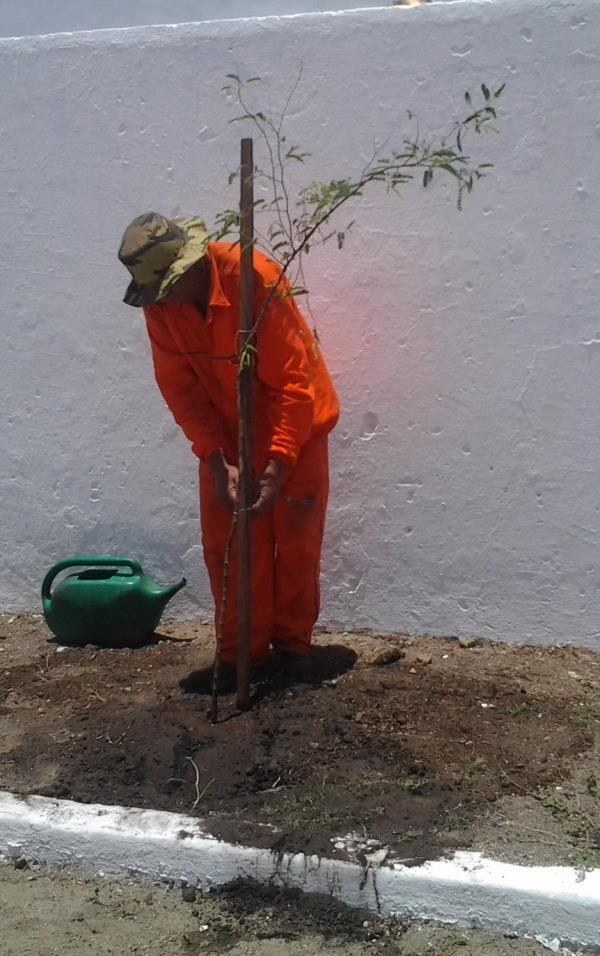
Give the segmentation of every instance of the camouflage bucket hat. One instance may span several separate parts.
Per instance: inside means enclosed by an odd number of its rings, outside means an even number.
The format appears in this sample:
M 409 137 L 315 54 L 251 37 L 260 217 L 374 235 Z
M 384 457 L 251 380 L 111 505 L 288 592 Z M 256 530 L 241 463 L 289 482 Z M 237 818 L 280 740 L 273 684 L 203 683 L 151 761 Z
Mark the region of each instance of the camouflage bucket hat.
M 135 308 L 156 303 L 167 294 L 172 285 L 193 265 L 205 255 L 209 238 L 204 222 L 198 218 L 171 220 L 155 212 L 148 212 L 134 219 L 125 230 L 118 252 L 118 258 L 133 277 L 122 300 Z

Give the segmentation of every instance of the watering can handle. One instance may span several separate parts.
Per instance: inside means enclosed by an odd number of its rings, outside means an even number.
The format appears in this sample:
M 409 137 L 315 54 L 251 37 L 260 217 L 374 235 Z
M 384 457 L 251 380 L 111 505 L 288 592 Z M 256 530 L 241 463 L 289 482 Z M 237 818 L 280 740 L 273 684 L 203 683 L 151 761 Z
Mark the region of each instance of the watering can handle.
M 87 557 L 80 557 L 66 558 L 56 564 L 49 570 L 44 579 L 42 586 L 42 599 L 46 601 L 50 600 L 50 591 L 52 583 L 56 576 L 65 569 L 72 567 L 92 566 L 113 567 L 129 567 L 133 574 L 142 574 L 143 572 L 141 565 L 137 560 L 128 558 L 105 556 Z

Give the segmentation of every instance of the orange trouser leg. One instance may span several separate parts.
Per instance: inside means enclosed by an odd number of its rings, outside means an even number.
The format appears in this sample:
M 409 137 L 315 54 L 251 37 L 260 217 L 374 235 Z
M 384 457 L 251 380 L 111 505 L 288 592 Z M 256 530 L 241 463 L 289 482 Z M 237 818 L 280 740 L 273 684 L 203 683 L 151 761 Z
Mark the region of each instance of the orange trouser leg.
M 273 515 L 269 514 L 253 521 L 251 527 L 251 612 L 250 651 L 251 665 L 258 666 L 266 661 L 273 625 L 273 585 L 275 544 L 274 540 Z M 200 465 L 200 510 L 203 550 L 215 605 L 215 625 L 218 620 L 222 597 L 224 561 L 227 542 L 231 531 L 232 513 L 218 498 L 212 474 L 206 466 Z M 226 663 L 236 664 L 238 580 L 237 541 L 234 537 L 230 563 L 228 595 L 222 639 L 221 660 Z
M 304 446 L 299 459 L 275 506 L 273 514 L 276 550 L 275 563 L 274 611 L 272 637 L 273 646 L 279 650 L 308 655 L 313 628 L 319 614 L 320 594 L 319 580 L 321 549 L 329 487 L 328 464 L 328 436 L 316 436 Z

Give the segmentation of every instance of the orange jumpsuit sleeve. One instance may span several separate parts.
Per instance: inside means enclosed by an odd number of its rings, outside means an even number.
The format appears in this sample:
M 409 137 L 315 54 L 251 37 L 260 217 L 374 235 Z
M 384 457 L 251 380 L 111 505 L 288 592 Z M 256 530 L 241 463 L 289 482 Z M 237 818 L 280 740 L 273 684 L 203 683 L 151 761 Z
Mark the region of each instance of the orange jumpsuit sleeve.
M 302 447 L 311 436 L 313 424 L 315 394 L 307 352 L 306 334 L 307 330 L 293 297 L 275 294 L 269 304 L 257 331 L 257 377 L 270 391 L 271 403 L 270 415 L 272 431 L 269 452 L 270 457 L 281 459 L 291 466 L 295 465 Z M 257 309 L 259 314 L 269 290 L 263 287 L 258 297 Z M 261 276 L 256 276 L 257 289 L 261 289 Z
M 155 377 L 160 391 L 175 420 L 191 443 L 193 452 L 203 461 L 211 454 L 224 446 L 224 431 L 220 418 L 200 377 L 186 357 L 179 351 L 166 323 L 159 315 L 159 309 L 147 306 L 144 311 L 151 346 Z

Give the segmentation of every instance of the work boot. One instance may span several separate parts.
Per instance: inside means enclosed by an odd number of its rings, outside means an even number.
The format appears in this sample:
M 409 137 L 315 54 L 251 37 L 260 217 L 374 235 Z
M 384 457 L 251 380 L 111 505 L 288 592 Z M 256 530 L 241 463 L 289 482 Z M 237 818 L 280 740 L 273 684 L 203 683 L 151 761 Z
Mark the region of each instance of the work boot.
M 291 652 L 280 652 L 281 671 L 285 678 L 295 683 L 300 683 L 311 684 L 316 682 L 311 657 Z
M 214 666 L 212 665 L 191 672 L 178 683 L 184 692 L 195 693 L 208 694 L 212 693 Z M 219 669 L 219 673 L 217 687 L 219 694 L 227 694 L 233 692 L 236 688 L 236 669 L 234 665 L 226 663 L 222 663 Z

